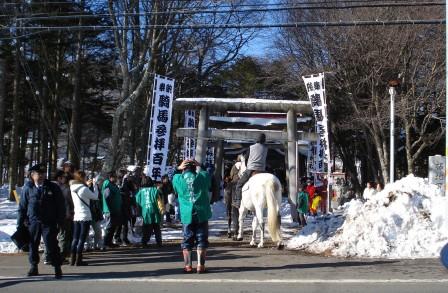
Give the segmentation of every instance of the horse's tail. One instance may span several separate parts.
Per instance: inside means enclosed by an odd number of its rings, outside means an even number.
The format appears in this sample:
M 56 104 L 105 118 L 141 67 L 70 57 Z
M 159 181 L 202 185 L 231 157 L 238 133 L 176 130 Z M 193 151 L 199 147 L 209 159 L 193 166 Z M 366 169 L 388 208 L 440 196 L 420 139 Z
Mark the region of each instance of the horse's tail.
M 280 217 L 279 208 L 280 210 L 278 198 L 282 199 L 281 198 L 281 186 L 277 180 L 273 179 L 266 182 L 266 198 L 268 210 L 268 229 L 273 242 L 278 242 L 282 240 L 281 232 L 280 227 L 280 221 L 281 223 Z

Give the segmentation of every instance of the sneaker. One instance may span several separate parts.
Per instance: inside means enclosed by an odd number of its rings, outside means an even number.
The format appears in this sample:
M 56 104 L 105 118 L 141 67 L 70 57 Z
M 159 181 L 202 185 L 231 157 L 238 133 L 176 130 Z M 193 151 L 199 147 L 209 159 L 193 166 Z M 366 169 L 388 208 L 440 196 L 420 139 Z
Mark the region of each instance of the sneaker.
M 197 273 L 200 274 L 204 273 L 206 272 L 205 267 L 205 265 L 198 265 L 197 268 Z
M 32 266 L 29 271 L 28 270 L 27 276 L 32 277 L 30 276 L 35 276 L 39 275 L 37 266 Z
M 44 264 L 47 265 L 51 265 L 52 264 L 50 260 L 44 260 Z
M 192 266 L 185 266 L 183 270 L 185 274 L 186 273 L 192 273 L 193 271 L 193 270 Z

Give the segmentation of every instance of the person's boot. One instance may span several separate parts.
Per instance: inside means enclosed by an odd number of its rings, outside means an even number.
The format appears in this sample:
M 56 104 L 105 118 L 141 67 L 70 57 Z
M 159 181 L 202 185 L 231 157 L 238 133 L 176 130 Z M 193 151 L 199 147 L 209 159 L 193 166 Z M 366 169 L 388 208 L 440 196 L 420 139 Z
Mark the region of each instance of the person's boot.
M 192 266 L 191 251 L 187 249 L 183 249 L 183 253 L 184 263 L 184 273 L 192 273 L 193 271 Z
M 74 266 L 76 261 L 76 255 L 77 257 L 76 253 L 72 253 L 70 256 L 70 266 Z
M 75 265 L 78 266 L 86 266 L 89 264 L 83 261 L 83 256 L 82 252 L 78 252 L 76 256 L 76 260 Z
M 35 276 L 39 275 L 38 270 L 38 269 L 37 265 L 32 265 L 29 271 L 28 270 L 27 276 L 32 277 L 30 276 Z
M 62 271 L 61 266 L 57 265 L 59 266 L 55 266 L 54 268 L 55 274 L 55 278 L 57 279 L 61 279 L 63 274 L 62 275 Z
M 206 253 L 206 249 L 198 248 L 197 251 L 197 272 L 198 274 L 205 273 L 205 263 Z

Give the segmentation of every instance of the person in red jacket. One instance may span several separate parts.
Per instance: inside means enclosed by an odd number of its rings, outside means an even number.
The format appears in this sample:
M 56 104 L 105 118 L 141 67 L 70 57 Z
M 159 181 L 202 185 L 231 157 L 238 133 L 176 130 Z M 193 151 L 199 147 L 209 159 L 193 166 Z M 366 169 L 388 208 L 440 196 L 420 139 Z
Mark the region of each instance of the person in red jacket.
M 305 190 L 308 194 L 309 195 L 308 200 L 309 198 L 309 205 L 307 206 L 311 207 L 312 206 L 312 202 L 316 192 L 316 188 L 313 184 L 312 180 L 308 179 L 307 181 L 307 185 L 305 189 Z

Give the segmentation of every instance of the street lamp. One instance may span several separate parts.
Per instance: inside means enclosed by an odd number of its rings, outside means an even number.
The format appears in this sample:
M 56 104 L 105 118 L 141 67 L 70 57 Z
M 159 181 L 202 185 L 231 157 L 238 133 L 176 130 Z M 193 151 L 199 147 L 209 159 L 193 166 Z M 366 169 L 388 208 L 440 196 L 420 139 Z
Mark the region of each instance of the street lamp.
M 394 162 L 395 164 L 394 157 L 395 152 L 394 139 L 395 117 L 395 113 L 394 108 L 396 93 L 396 88 L 400 85 L 399 80 L 394 79 L 396 80 L 391 80 L 388 82 L 389 88 L 389 92 L 391 101 L 390 110 L 390 171 L 389 175 L 390 179 L 390 183 L 394 183 Z

